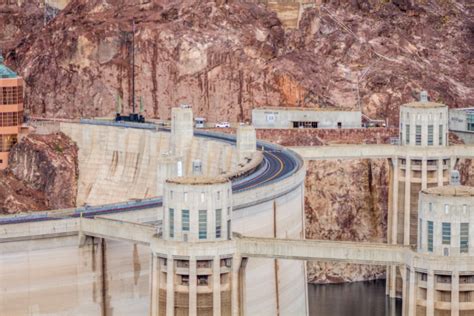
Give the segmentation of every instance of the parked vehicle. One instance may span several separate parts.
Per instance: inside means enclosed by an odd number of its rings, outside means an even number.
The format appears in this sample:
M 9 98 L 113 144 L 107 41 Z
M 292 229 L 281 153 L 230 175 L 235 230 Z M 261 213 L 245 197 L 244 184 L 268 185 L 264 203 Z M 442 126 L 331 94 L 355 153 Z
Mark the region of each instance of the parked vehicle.
M 230 128 L 230 123 L 228 122 L 219 122 L 215 124 L 215 127 L 218 128 Z

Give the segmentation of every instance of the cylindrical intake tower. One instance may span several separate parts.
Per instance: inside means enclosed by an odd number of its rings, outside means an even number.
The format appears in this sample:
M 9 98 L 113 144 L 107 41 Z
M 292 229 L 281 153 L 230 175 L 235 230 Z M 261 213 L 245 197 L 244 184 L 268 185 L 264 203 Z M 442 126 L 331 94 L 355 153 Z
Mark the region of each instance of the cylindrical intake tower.
M 231 183 L 228 179 L 217 177 L 180 177 L 167 180 L 165 184 L 163 210 L 164 214 L 162 239 L 164 249 L 160 249 L 160 253 L 154 253 L 152 267 L 153 274 L 152 293 L 152 315 L 229 315 L 238 313 L 240 302 L 239 278 L 242 279 L 241 258 L 236 256 L 231 242 L 227 242 L 231 237 L 232 192 Z
M 418 250 L 420 257 L 413 267 L 409 267 L 410 273 L 407 289 L 406 304 L 408 315 L 414 314 L 431 316 L 438 315 L 474 315 L 474 272 L 471 267 L 467 269 L 462 262 L 468 257 L 474 259 L 474 248 L 472 242 L 474 238 L 474 187 L 450 185 L 448 186 L 431 188 L 421 191 L 419 198 L 418 236 Z
M 449 155 L 444 156 L 434 155 L 434 151 L 429 151 L 430 147 L 443 147 L 448 146 L 448 107 L 443 104 L 428 101 L 427 92 L 421 92 L 420 101 L 410 103 L 402 105 L 400 109 L 400 145 L 406 148 L 406 154 L 391 158 L 391 188 L 389 200 L 388 235 L 388 241 L 392 244 L 417 245 L 418 213 L 418 196 L 420 191 L 429 188 L 449 184 L 450 172 L 454 169 L 456 162 L 456 157 Z M 392 267 L 388 280 L 387 293 L 392 297 L 401 297 L 403 288 L 400 274 L 396 272 L 396 267 Z

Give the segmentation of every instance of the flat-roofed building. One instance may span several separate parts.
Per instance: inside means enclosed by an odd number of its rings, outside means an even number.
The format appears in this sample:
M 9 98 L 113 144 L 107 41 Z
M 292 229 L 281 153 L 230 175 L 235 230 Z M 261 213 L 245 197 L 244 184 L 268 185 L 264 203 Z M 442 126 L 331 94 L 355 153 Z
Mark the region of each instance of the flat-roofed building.
M 362 119 L 361 111 L 339 110 L 334 110 L 314 108 L 295 108 L 273 107 L 267 108 L 257 108 L 252 110 L 252 123 L 255 128 L 277 128 L 281 129 L 300 128 L 360 128 Z
M 462 139 L 467 143 L 474 144 L 474 106 L 469 108 L 465 108 L 451 109 L 449 111 L 449 129 Z
M 23 79 L 10 69 L 4 65 L 2 56 L 0 54 L 0 170 L 5 169 L 8 164 L 8 155 L 11 148 L 17 141 L 23 121 Z

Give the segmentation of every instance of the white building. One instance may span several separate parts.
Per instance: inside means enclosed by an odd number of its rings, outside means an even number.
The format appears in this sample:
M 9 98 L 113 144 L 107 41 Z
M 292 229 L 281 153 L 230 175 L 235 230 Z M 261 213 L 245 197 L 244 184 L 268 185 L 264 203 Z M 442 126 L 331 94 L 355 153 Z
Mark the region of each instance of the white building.
M 452 131 L 467 143 L 474 143 L 474 107 L 469 108 L 451 109 L 449 111 L 449 129 Z
M 278 128 L 282 129 L 297 128 L 361 128 L 362 116 L 360 111 L 327 110 L 314 108 L 291 108 L 273 107 L 271 108 L 261 108 L 253 109 L 252 114 L 252 125 L 256 128 Z

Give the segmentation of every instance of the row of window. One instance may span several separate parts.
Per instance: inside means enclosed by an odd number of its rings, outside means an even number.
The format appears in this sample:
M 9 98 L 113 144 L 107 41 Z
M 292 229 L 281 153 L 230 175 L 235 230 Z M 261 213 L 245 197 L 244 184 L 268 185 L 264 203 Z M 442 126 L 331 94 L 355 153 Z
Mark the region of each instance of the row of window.
M 467 214 L 470 210 L 470 206 L 466 204 L 465 204 L 461 206 L 457 206 L 446 204 L 444 204 L 444 210 L 445 214 L 449 214 L 451 207 L 451 211 L 454 208 L 458 207 L 462 207 L 462 209 L 463 215 L 467 215 Z M 432 212 L 433 210 L 433 203 L 429 202 L 428 204 L 428 208 L 429 212 Z
M 431 121 L 434 117 L 434 115 L 430 113 L 429 115 L 428 113 L 428 120 Z M 406 120 L 409 121 L 410 119 L 410 114 L 408 111 L 406 114 Z M 443 113 L 439 113 L 439 119 L 440 121 L 443 120 Z M 417 114 L 416 117 L 417 120 L 421 120 L 421 114 Z
M 23 103 L 23 90 L 21 86 L 19 87 L 0 87 L 0 105 L 4 105 L 17 104 Z
M 188 200 L 188 192 L 183 192 L 183 193 L 182 197 L 185 202 L 189 201 Z M 200 196 L 201 202 L 204 202 L 206 194 L 203 191 Z M 216 194 L 216 200 L 220 200 L 221 198 L 221 191 L 217 191 Z M 174 191 L 171 190 L 170 193 L 170 200 L 173 200 L 174 198 Z M 227 195 L 228 193 L 228 197 L 230 197 L 230 190 L 228 190 Z
M 10 135 L 0 135 L 0 152 L 6 152 L 10 151 L 11 147 L 16 144 L 18 139 L 16 134 L 12 134 Z
M 207 233 L 208 217 L 207 210 L 199 210 L 198 215 L 198 222 L 199 234 L 198 232 L 199 239 L 207 239 Z M 215 238 L 222 238 L 222 209 L 215 209 Z M 190 232 L 190 217 L 189 210 L 183 209 L 181 212 L 181 228 L 183 232 Z M 169 237 L 174 239 L 175 233 L 175 210 L 171 207 L 169 210 Z
M 468 253 L 469 249 L 469 223 L 460 223 L 460 253 Z M 441 235 L 442 245 L 451 245 L 451 223 L 443 222 L 442 225 L 442 233 Z M 427 221 L 427 249 L 429 252 L 433 252 L 434 236 L 434 225 L 433 221 Z M 420 228 L 419 241 L 420 249 L 422 248 L 422 244 L 421 240 L 423 235 L 423 222 L 421 218 L 419 224 Z
M 415 128 L 415 145 L 416 145 L 420 146 L 422 142 L 422 126 L 420 125 L 416 125 Z M 434 144 L 434 129 L 433 125 L 428 125 L 428 141 L 427 139 L 428 146 L 433 146 Z M 406 124 L 405 128 L 406 132 L 406 145 L 410 144 L 411 139 L 410 138 L 410 125 Z M 439 145 L 443 145 L 443 125 L 439 125 L 439 132 L 438 143 Z
M 20 126 L 23 122 L 23 111 L 19 111 L 21 112 L 12 112 L 0 113 L 0 127 L 16 126 Z

